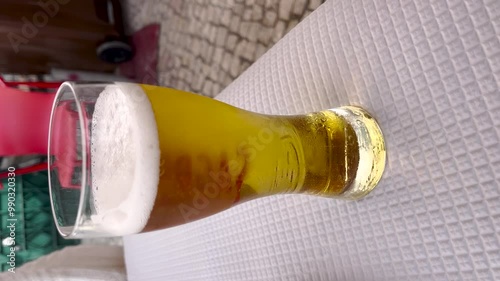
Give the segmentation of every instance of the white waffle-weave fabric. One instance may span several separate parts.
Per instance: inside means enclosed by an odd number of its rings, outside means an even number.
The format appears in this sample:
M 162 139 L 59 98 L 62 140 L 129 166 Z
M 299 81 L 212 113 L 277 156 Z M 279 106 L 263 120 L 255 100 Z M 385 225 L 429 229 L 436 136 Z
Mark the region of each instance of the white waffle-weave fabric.
M 308 17 L 218 96 L 219 100 L 253 111 L 276 114 L 297 114 L 349 104 L 361 105 L 373 113 L 380 123 L 387 140 L 388 164 L 381 184 L 365 200 L 350 202 L 304 196 L 276 196 L 249 202 L 204 220 L 162 231 L 128 237 L 124 241 L 129 280 L 349 280 L 500 280 L 500 0 L 351 0 L 329 0 Z

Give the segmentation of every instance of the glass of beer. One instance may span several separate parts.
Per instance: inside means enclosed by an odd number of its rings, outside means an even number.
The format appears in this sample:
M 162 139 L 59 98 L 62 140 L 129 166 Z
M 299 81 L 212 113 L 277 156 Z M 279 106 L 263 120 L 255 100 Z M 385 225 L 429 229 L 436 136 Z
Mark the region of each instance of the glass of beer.
M 207 97 L 168 88 L 128 83 L 84 83 L 64 82 L 58 90 L 51 113 L 48 148 L 50 193 L 54 218 L 60 234 L 67 238 L 82 238 L 102 236 L 120 236 L 162 229 L 194 221 L 217 213 L 244 202 L 264 196 L 287 193 L 307 194 L 340 199 L 356 199 L 364 197 L 378 184 L 385 166 L 386 152 L 382 132 L 374 119 L 362 107 L 346 106 L 302 115 L 288 116 L 266 115 L 243 110 Z

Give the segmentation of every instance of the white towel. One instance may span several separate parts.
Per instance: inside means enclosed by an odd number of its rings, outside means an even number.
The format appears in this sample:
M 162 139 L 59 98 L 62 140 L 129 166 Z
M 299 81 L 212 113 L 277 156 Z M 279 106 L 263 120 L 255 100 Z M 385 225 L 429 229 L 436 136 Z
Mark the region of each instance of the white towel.
M 0 280 L 11 281 L 122 281 L 126 280 L 125 267 L 123 257 L 123 249 L 119 246 L 91 245 L 80 245 L 67 247 L 59 251 L 54 252 L 50 254 L 16 268 L 14 272 L 5 272 L 0 274 Z
M 198 222 L 148 234 L 127 237 L 124 243 L 129 281 L 173 280 L 438 280 L 500 280 L 500 67 L 500 0 L 329 0 L 308 17 L 226 89 L 218 98 L 239 107 L 264 113 L 293 114 L 350 104 L 362 105 L 377 117 L 387 138 L 388 165 L 381 183 L 369 197 L 362 201 L 350 202 L 304 196 L 276 196 L 253 201 Z

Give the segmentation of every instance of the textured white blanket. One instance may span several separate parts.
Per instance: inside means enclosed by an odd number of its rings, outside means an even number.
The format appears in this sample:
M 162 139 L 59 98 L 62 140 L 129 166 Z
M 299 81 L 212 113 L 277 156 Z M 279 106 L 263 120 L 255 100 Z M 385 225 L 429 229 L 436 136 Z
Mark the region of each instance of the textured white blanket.
M 167 280 L 500 280 L 500 89 L 500 0 L 329 0 L 307 18 L 225 90 L 218 99 L 246 109 L 267 113 L 293 114 L 350 104 L 363 105 L 377 117 L 386 135 L 389 161 L 382 183 L 367 199 L 357 202 L 347 202 L 303 196 L 283 196 L 267 198 L 244 204 L 215 216 L 187 225 L 153 233 L 128 237 L 125 241 L 127 271 L 131 281 Z
M 20 267 L 15 269 L 15 273 L 11 272 L 5 272 L 0 274 L 0 280 L 11 281 L 122 281 L 126 280 L 125 267 L 123 256 L 123 251 L 122 246 L 86 245 L 75 246 L 67 247 L 61 250 L 40 258 L 34 261 L 27 263 Z

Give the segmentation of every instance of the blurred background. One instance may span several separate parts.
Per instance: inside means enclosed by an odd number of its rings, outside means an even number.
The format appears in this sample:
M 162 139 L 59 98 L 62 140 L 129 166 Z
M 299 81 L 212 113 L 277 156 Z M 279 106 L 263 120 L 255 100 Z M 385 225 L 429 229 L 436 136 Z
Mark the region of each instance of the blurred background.
M 121 244 L 120 239 L 64 240 L 59 236 L 53 222 L 50 206 L 44 150 L 50 107 L 56 89 L 62 81 L 127 81 L 171 87 L 213 97 L 219 93 L 288 32 L 318 7 L 325 0 L 84 0 L 0 0 L 0 102 L 0 234 L 1 249 L 0 257 L 1 271 L 7 270 L 6 255 L 12 242 L 8 230 L 8 193 L 7 168 L 16 168 L 16 240 L 17 266 L 69 245 L 84 243 Z M 9 142 L 17 144 L 14 150 Z M 77 179 L 78 170 L 73 172 Z

